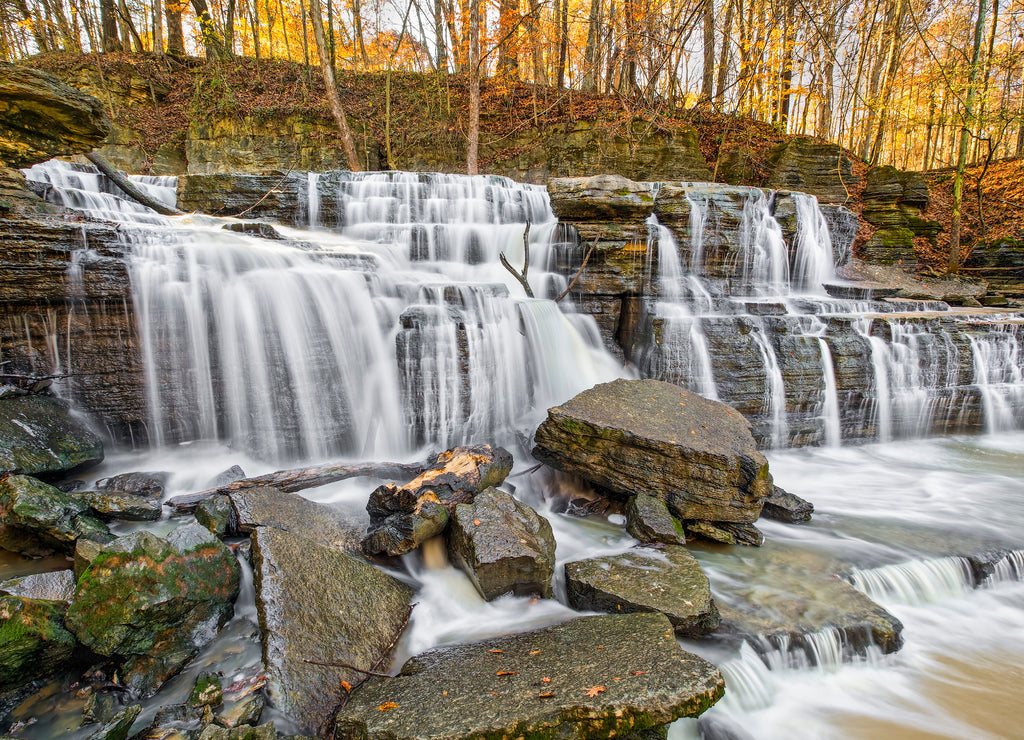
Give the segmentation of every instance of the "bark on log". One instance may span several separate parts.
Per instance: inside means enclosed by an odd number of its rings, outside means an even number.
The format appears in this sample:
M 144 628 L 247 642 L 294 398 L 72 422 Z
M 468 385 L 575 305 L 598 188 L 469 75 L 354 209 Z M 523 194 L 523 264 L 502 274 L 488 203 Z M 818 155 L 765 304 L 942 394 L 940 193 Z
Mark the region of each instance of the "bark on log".
M 112 165 L 101 155 L 96 152 L 89 152 L 84 155 L 92 163 L 105 175 L 110 179 L 127 195 L 138 202 L 162 215 L 182 215 L 181 211 L 154 200 L 146 195 L 132 184 L 123 174 L 114 169 Z
M 416 477 L 428 469 L 428 465 L 386 462 L 350 465 L 327 464 L 303 468 L 285 470 L 240 480 L 215 488 L 171 498 L 166 503 L 180 512 L 191 512 L 203 501 L 215 495 L 226 495 L 239 490 L 261 486 L 269 486 L 284 492 L 294 492 L 356 477 L 372 477 L 395 480 L 407 480 Z

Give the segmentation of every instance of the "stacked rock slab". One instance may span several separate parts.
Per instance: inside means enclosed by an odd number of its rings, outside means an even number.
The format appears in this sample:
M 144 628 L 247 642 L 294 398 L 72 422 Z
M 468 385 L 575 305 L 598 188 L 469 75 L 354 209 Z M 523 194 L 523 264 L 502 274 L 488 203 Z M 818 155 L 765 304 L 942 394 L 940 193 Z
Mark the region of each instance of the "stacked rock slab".
M 842 204 L 850 202 L 860 183 L 860 178 L 854 174 L 852 161 L 837 144 L 828 143 L 805 137 L 795 137 L 774 147 L 769 154 L 767 164 L 769 174 L 765 186 L 774 189 L 794 190 L 815 195 L 821 203 Z
M 926 237 L 934 247 L 942 227 L 939 222 L 922 216 L 930 201 L 928 185 L 919 173 L 902 171 L 887 165 L 873 168 L 868 172 L 863 193 L 863 218 L 877 230 L 860 249 L 864 257 L 874 262 L 891 263 L 900 263 L 911 266 L 917 263 L 913 242 L 916 237 Z
M 594 249 L 571 294 L 582 310 L 595 318 L 606 347 L 620 357 L 631 347 L 639 328 L 641 298 L 649 287 L 651 258 L 646 220 L 653 210 L 654 196 L 650 184 L 634 182 L 616 174 L 581 178 L 553 178 L 547 182 L 552 210 L 566 228 L 561 235 L 564 247 L 559 254 L 562 262 L 557 268 L 569 275 L 574 274 L 592 245 Z
M 764 498 L 772 492 L 772 480 L 764 456 L 758 451 L 748 423 L 735 409 L 658 380 L 618 380 L 586 390 L 566 403 L 551 409 L 536 433 L 533 454 L 538 459 L 624 497 L 643 492 L 662 499 L 674 515 L 685 521 L 753 522 L 758 518 Z
M 663 727 L 679 717 L 700 715 L 724 694 L 724 684 L 718 670 L 705 661 L 680 649 L 667 618 L 658 613 L 584 617 L 544 629 L 458 646 L 437 648 L 411 659 L 396 678 L 373 678 L 337 713 L 334 740 L 408 740 L 437 737 L 458 740 L 483 737 L 579 740 L 628 736 Z

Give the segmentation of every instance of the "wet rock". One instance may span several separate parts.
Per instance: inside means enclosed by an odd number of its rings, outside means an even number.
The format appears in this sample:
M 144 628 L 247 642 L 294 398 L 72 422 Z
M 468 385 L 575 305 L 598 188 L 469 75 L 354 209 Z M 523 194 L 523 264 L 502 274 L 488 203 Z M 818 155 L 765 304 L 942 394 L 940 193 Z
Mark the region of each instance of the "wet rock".
M 132 725 L 142 711 L 142 704 L 136 704 L 122 710 L 97 731 L 88 737 L 88 740 L 126 740 Z
M 644 493 L 640 493 L 630 498 L 626 508 L 627 523 L 625 528 L 629 534 L 644 543 L 657 543 L 685 545 L 685 536 L 682 525 L 669 511 L 664 501 Z
M 591 221 L 634 220 L 642 222 L 653 212 L 654 198 L 650 184 L 634 182 L 618 175 L 599 175 L 590 177 L 568 178 L 553 178 L 548 181 L 547 187 L 552 208 L 555 212 L 571 221 Z
M 199 736 L 198 740 L 277 740 L 278 736 L 273 721 L 257 727 L 243 726 L 232 728 L 224 728 L 213 725 L 207 726 Z
M 372 521 L 362 545 L 364 551 L 370 554 L 400 555 L 411 551 L 427 540 L 443 531 L 456 505 L 471 502 L 478 493 L 490 487 L 500 485 L 512 469 L 512 455 L 504 448 L 487 445 L 457 447 L 441 453 L 428 464 L 429 469 L 405 485 L 388 484 L 380 486 L 371 493 L 366 507 Z
M 79 538 L 103 542 L 111 541 L 112 537 L 105 524 L 93 516 L 85 504 L 47 484 L 26 475 L 15 475 L 0 481 L 0 547 L 32 556 L 44 555 L 54 552 L 72 552 Z
M 222 229 L 261 238 L 275 240 L 284 240 L 285 238 L 275 227 L 270 224 L 263 222 L 246 221 L 246 222 L 231 223 L 223 226 Z
M 736 410 L 671 384 L 654 380 L 620 380 L 601 384 L 552 409 L 536 433 L 533 454 L 538 459 L 624 496 L 644 492 L 664 501 L 672 514 L 683 520 L 752 522 L 759 516 L 763 499 L 771 492 L 772 482 L 764 456 L 757 450 L 748 423 Z
M 347 516 L 328 506 L 311 501 L 297 494 L 283 492 L 274 488 L 261 486 L 231 492 L 229 496 L 240 533 L 251 534 L 259 527 L 268 527 L 292 533 L 326 546 L 359 553 L 359 545 L 362 534 L 362 526 Z
M 764 543 L 764 535 L 752 524 L 720 522 L 695 521 L 686 523 L 685 527 L 688 534 L 702 537 L 709 540 L 731 545 L 744 545 L 758 547 Z
M 199 676 L 187 701 L 188 707 L 197 708 L 207 706 L 212 708 L 220 706 L 223 702 L 224 694 L 220 678 L 217 674 L 205 673 Z
M 109 132 L 111 125 L 99 100 L 65 84 L 52 75 L 35 69 L 0 62 L 0 164 L 12 167 L 26 167 L 55 157 L 90 151 L 100 144 Z
M 504 594 L 552 596 L 552 581 L 555 557 L 555 541 L 549 522 L 528 506 L 496 488 L 488 488 L 476 496 L 472 503 L 456 505 L 449 536 L 449 553 L 453 562 L 466 573 L 484 598 L 488 601 Z
M 121 709 L 118 693 L 108 693 L 93 689 L 83 706 L 83 720 L 82 724 L 105 723 L 112 719 Z
M 234 465 L 223 471 L 216 476 L 206 488 L 214 488 L 224 486 L 229 484 L 247 478 L 244 470 L 238 465 Z
M 33 679 L 48 675 L 63 667 L 71 657 L 76 645 L 75 637 L 64 627 L 64 618 L 67 604 L 57 601 L 40 600 L 8 595 L 0 595 L 0 688 L 6 689 L 22 685 Z
M 0 592 L 8 595 L 38 600 L 58 601 L 66 604 L 70 602 L 74 596 L 76 584 L 76 579 L 72 570 L 62 570 L 47 573 L 43 573 L 8 579 L 0 584 Z
M 237 560 L 218 539 L 198 524 L 187 524 L 160 538 L 146 531 L 136 531 L 105 546 L 80 577 L 74 601 L 68 611 L 67 626 L 87 646 L 96 653 L 125 661 L 126 684 L 144 694 L 151 692 L 192 657 L 198 648 L 208 643 L 233 612 L 233 602 L 239 591 L 240 569 Z
M 82 491 L 69 494 L 74 499 L 82 502 L 98 516 L 106 520 L 117 519 L 135 521 L 150 521 L 159 519 L 162 514 L 162 507 L 158 501 L 142 498 L 136 495 L 118 492 L 90 491 Z
M 765 500 L 762 510 L 762 517 L 788 523 L 801 523 L 809 521 L 814 510 L 813 504 L 775 485 L 773 493 Z
M 0 400 L 0 473 L 18 473 L 40 476 L 59 474 L 94 465 L 103 460 L 103 447 L 100 438 L 71 416 L 65 403 L 47 396 L 28 396 Z
M 135 496 L 151 500 L 159 500 L 163 495 L 164 487 L 168 474 L 163 472 L 132 472 L 108 477 L 97 482 L 97 487 L 100 491 Z
M 84 572 L 100 553 L 103 543 L 93 541 L 84 539 L 80 539 L 75 543 L 74 556 L 74 574 L 76 583 Z
M 223 495 L 216 495 L 199 503 L 194 512 L 195 520 L 219 537 L 224 537 L 233 534 L 237 529 L 236 515 L 230 497 Z
M 257 527 L 252 536 L 256 603 L 263 640 L 263 656 L 270 677 L 269 690 L 273 704 L 293 717 L 303 731 L 314 733 L 324 726 L 341 695 L 340 681 L 355 685 L 365 676 L 347 668 L 309 664 L 304 659 L 330 663 L 343 663 L 366 670 L 378 670 L 385 665 L 393 642 L 406 623 L 412 589 L 361 560 L 298 535 L 268 527 Z
M 236 700 L 226 697 L 224 706 L 218 712 L 215 722 L 224 727 L 233 727 L 245 725 L 257 725 L 265 707 L 265 700 L 262 695 L 258 694 Z
M 663 551 L 644 548 L 637 548 L 622 554 L 567 563 L 565 569 L 568 600 L 572 608 L 616 613 L 661 612 L 669 618 L 678 634 L 693 637 L 713 632 L 720 623 L 719 613 L 711 594 L 710 585 L 699 564 L 684 546 L 668 545 Z
M 852 199 L 851 193 L 860 185 L 860 179 L 853 172 L 852 162 L 839 145 L 819 141 L 806 137 L 794 137 L 772 149 L 768 156 L 769 175 L 765 184 L 768 188 L 794 190 L 815 195 L 823 203 L 844 204 Z
M 658 613 L 584 617 L 543 629 L 469 644 L 435 649 L 409 660 L 396 678 L 375 678 L 366 683 L 338 713 L 334 739 L 401 740 L 442 736 L 451 740 L 485 737 L 561 738 L 575 740 L 623 736 L 661 727 L 683 716 L 698 716 L 722 696 L 725 687 L 716 667 L 680 649 L 667 619 Z
M 133 740 L 195 740 L 207 724 L 203 720 L 203 711 L 190 708 L 183 704 L 161 706 L 156 712 L 152 720 L 145 730 L 133 736 Z
M 896 296 L 903 299 L 930 301 L 940 301 L 956 304 L 964 304 L 969 299 L 976 299 L 985 295 L 988 289 L 987 282 L 974 277 L 960 276 L 931 277 L 914 273 L 895 264 L 875 264 L 853 259 L 837 273 L 842 277 L 851 280 L 881 284 L 897 290 Z

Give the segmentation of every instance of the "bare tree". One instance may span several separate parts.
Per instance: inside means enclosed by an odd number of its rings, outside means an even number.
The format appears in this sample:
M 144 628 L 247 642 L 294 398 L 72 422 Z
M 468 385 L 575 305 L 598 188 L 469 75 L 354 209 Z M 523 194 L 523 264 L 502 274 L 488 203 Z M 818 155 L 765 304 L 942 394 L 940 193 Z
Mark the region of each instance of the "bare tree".
M 334 74 L 331 64 L 323 26 L 322 10 L 320 0 L 310 0 L 310 12 L 316 44 L 330 108 L 338 126 L 340 132 L 348 166 L 353 171 L 361 171 L 359 164 L 352 135 L 348 125 L 346 115 L 339 99 Z

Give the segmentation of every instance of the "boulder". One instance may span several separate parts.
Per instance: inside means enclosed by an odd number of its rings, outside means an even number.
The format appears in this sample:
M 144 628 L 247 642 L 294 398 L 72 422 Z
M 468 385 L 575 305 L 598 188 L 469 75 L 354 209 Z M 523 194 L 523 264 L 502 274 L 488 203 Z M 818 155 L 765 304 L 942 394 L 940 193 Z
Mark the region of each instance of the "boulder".
M 928 184 L 919 173 L 903 171 L 889 165 L 872 168 L 868 171 L 862 195 L 863 205 L 862 211 L 864 219 L 877 229 L 860 249 L 863 256 L 872 261 L 887 263 L 903 263 L 909 265 L 917 263 L 913 242 L 916 237 L 926 237 L 935 247 L 942 227 L 940 222 L 925 218 L 922 214 L 927 209 L 930 199 Z
M 774 147 L 769 154 L 767 164 L 769 173 L 765 187 L 800 191 L 815 195 L 821 203 L 843 204 L 852 200 L 852 194 L 858 187 L 861 179 L 853 173 L 852 161 L 837 144 L 827 143 L 807 137 L 795 137 Z
M 89 736 L 87 740 L 126 740 L 130 729 L 142 710 L 142 704 L 135 704 L 124 709 L 119 712 L 94 733 Z
M 273 722 L 269 722 L 258 727 L 242 726 L 231 728 L 224 728 L 213 725 L 208 725 L 199 736 L 197 740 L 277 740 L 278 736 Z
M 530 507 L 504 492 L 491 487 L 477 495 L 472 503 L 457 505 L 450 524 L 449 551 L 452 562 L 464 571 L 485 599 L 490 600 L 507 593 L 551 597 L 555 558 L 555 542 L 550 523 Z
M 223 495 L 216 495 L 199 503 L 194 512 L 195 520 L 219 537 L 229 536 L 237 530 L 237 519 L 230 497 Z
M 113 538 L 105 524 L 93 516 L 86 505 L 52 486 L 25 475 L 14 475 L 0 481 L 0 547 L 32 556 L 44 555 L 54 552 L 72 552 L 78 539 L 82 538 L 99 542 L 108 542 Z
M 788 523 L 801 523 L 809 521 L 814 510 L 813 504 L 775 485 L 774 491 L 765 501 L 762 510 L 762 517 Z
M 513 461 L 510 452 L 500 447 L 479 445 L 470 447 L 457 447 L 441 453 L 428 463 L 428 470 L 404 485 L 388 484 L 380 486 L 371 493 L 366 507 L 372 521 L 362 545 L 364 551 L 370 554 L 400 555 L 411 551 L 427 540 L 443 531 L 456 504 L 471 502 L 478 493 L 490 487 L 500 485 L 511 471 Z
M 67 626 L 84 644 L 98 654 L 125 661 L 125 683 L 143 694 L 152 692 L 216 635 L 217 630 L 231 617 L 240 582 L 240 567 L 234 555 L 212 534 L 194 522 L 177 528 L 164 539 L 140 529 L 105 546 L 82 574 L 78 582 L 75 598 L 68 611 Z
M 64 618 L 67 604 L 62 602 L 27 598 L 10 595 L 0 595 L 0 689 L 14 688 L 33 679 L 53 673 L 63 667 L 71 657 L 76 645 L 75 637 L 64 628 Z
M 202 673 L 196 681 L 187 701 L 187 705 L 192 708 L 198 708 L 206 706 L 213 708 L 220 706 L 223 702 L 224 694 L 220 678 L 217 674 Z
M 601 221 L 622 220 L 643 222 L 653 211 L 654 197 L 650 183 L 634 182 L 618 175 L 598 175 L 593 177 L 553 178 L 548 181 L 547 187 L 552 209 L 560 217 L 572 221 Z
M 94 465 L 103 460 L 103 447 L 100 438 L 80 422 L 72 417 L 66 404 L 52 397 L 34 395 L 0 400 L 0 473 L 18 473 L 37 476 L 55 475 Z
M 710 585 L 698 562 L 686 548 L 678 545 L 668 545 L 662 550 L 637 548 L 622 554 L 566 563 L 565 570 L 568 602 L 574 609 L 601 611 L 614 613 L 661 612 L 669 618 L 678 634 L 692 637 L 706 634 L 715 630 L 720 622 L 719 612 L 711 595 Z
M 48 73 L 0 61 L 0 164 L 12 167 L 25 167 L 56 157 L 90 151 L 100 144 L 110 131 L 111 125 L 99 100 L 63 83 Z
M 626 529 L 629 534 L 644 543 L 660 543 L 674 545 L 685 545 L 685 535 L 682 524 L 670 513 L 664 501 L 644 493 L 640 493 L 630 498 L 626 508 Z
M 553 407 L 535 434 L 535 458 L 624 496 L 646 493 L 664 501 L 672 514 L 683 520 L 752 522 L 759 516 L 763 499 L 773 490 L 767 461 L 757 449 L 747 421 L 736 410 L 666 382 L 654 380 L 619 380 L 586 390 L 561 406 Z
M 58 601 L 67 604 L 73 599 L 76 586 L 76 579 L 73 570 L 62 570 L 52 572 L 42 573 L 8 579 L 0 584 L 0 593 L 37 600 Z
M 486 737 L 578 740 L 626 736 L 662 727 L 680 717 L 700 715 L 724 694 L 724 683 L 716 667 L 680 649 L 667 619 L 658 613 L 582 617 L 553 627 L 467 644 L 433 649 L 408 661 L 396 678 L 371 678 L 337 714 L 334 740 L 408 740 L 437 737 L 455 740 Z
M 72 498 L 85 504 L 96 515 L 106 520 L 117 519 L 135 521 L 152 521 L 160 518 L 162 514 L 162 507 L 158 500 L 143 498 L 137 495 L 115 491 L 82 491 L 69 494 Z
M 98 481 L 96 486 L 101 492 L 136 496 L 150 500 L 159 500 L 163 495 L 164 487 L 168 474 L 164 472 L 130 472 L 109 477 Z
M 695 521 L 686 523 L 685 527 L 687 534 L 701 537 L 708 540 L 725 544 L 733 545 L 737 544 L 758 547 L 764 543 L 764 536 L 754 525 L 745 523 Z
M 245 221 L 226 224 L 221 229 L 255 237 L 273 240 L 283 240 L 286 238 L 272 225 L 266 222 Z
M 297 494 L 283 492 L 272 487 L 260 486 L 231 492 L 229 496 L 238 532 L 250 534 L 260 527 L 267 527 L 295 534 L 322 545 L 352 552 L 359 552 L 359 544 L 362 534 L 362 526 L 351 518 L 331 507 L 311 501 Z
M 277 708 L 291 716 L 304 732 L 315 733 L 325 725 L 342 694 L 341 681 L 356 685 L 365 675 L 345 667 L 320 665 L 305 662 L 342 663 L 364 670 L 380 670 L 385 667 L 392 648 L 408 619 L 412 589 L 362 560 L 299 535 L 269 527 L 257 527 L 251 538 L 257 612 L 263 639 L 263 655 L 269 678 L 270 698 Z

